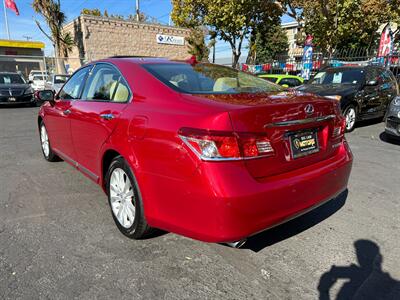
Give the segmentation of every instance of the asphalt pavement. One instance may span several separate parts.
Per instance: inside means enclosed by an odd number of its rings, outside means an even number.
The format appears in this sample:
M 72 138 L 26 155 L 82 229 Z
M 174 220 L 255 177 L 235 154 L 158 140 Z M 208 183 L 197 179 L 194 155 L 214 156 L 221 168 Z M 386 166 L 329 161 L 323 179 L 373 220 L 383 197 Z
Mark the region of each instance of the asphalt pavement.
M 101 189 L 65 162 L 49 163 L 42 158 L 36 124 L 37 108 L 0 108 L 0 299 L 73 299 L 113 298 L 126 299 L 352 299 L 400 299 L 400 144 L 388 143 L 383 134 L 384 123 L 365 122 L 347 137 L 355 158 L 348 192 L 316 210 L 290 222 L 251 238 L 243 249 L 234 249 L 218 244 L 204 243 L 170 233 L 161 233 L 149 239 L 136 241 L 124 237 L 113 223 L 106 197 Z

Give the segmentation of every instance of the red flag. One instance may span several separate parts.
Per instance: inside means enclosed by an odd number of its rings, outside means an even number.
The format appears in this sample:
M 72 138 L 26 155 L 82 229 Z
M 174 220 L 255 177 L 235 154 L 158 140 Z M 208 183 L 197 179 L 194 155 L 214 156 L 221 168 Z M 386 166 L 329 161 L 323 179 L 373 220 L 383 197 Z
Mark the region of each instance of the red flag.
M 14 0 L 5 0 L 5 3 L 6 7 L 15 12 L 17 16 L 19 15 L 19 11 Z

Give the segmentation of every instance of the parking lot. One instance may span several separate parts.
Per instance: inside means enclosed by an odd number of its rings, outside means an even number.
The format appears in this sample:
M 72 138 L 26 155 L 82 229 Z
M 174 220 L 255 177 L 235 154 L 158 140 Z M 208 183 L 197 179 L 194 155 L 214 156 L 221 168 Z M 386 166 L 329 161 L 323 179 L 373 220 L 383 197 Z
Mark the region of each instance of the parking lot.
M 137 241 L 128 239 L 121 234 L 113 223 L 106 197 L 100 188 L 64 162 L 48 163 L 43 159 L 38 139 L 36 118 L 38 108 L 0 108 L 0 299 L 31 298 L 69 299 L 74 298 L 170 299 L 179 298 L 202 299 L 331 299 L 348 299 L 352 297 L 359 299 L 400 299 L 400 144 L 386 142 L 383 133 L 384 123 L 363 124 L 347 136 L 355 158 L 348 191 L 339 198 L 302 217 L 251 238 L 243 249 L 234 249 L 218 244 L 203 243 L 170 233 L 160 233 L 149 239 Z

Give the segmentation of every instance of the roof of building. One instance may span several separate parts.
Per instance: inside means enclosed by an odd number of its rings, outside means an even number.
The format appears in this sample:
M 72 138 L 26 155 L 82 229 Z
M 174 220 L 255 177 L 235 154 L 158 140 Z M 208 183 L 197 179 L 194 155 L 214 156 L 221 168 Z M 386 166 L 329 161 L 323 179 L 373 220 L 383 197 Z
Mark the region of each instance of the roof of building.
M 41 49 L 43 49 L 45 48 L 45 44 L 43 42 L 35 41 L 26 41 L 10 40 L 6 40 L 0 39 L 0 47 L 19 48 Z

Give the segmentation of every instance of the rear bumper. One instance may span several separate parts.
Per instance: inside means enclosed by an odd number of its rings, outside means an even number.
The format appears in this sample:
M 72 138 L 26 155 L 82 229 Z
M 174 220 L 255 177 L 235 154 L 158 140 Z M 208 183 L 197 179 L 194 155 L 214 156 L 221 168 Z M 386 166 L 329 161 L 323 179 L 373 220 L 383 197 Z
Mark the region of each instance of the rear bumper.
M 205 163 L 199 170 L 201 178 L 205 178 L 197 191 L 192 193 L 184 199 L 174 198 L 179 206 L 174 209 L 176 213 L 173 219 L 167 217 L 163 220 L 150 218 L 151 225 L 175 232 L 197 239 L 209 242 L 230 242 L 240 240 L 287 221 L 312 209 L 334 198 L 346 189 L 352 166 L 352 154 L 345 141 L 340 147 L 337 155 L 326 160 L 298 170 L 258 180 L 250 176 L 243 165 L 236 163 L 229 164 L 221 163 Z M 178 197 L 179 193 L 174 193 Z

